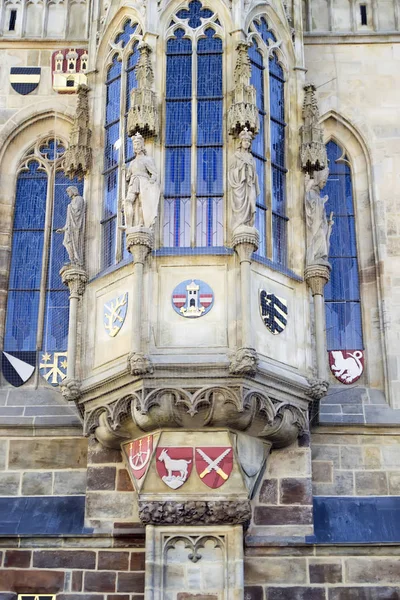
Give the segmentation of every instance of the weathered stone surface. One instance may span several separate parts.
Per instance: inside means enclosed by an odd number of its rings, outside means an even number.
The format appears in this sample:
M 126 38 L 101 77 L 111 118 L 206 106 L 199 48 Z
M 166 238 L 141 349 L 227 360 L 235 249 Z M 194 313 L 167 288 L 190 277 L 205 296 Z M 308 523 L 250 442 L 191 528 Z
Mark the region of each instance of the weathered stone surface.
M 317 482 L 326 483 L 333 483 L 333 469 L 332 462 L 328 461 L 312 461 L 312 477 L 313 481 Z
M 84 592 L 97 592 L 101 593 L 110 592 L 114 592 L 116 583 L 116 572 L 110 572 L 105 571 L 101 572 L 86 572 L 84 579 Z
M 87 451 L 87 440 L 84 438 L 50 439 L 42 438 L 36 439 L 10 440 L 9 461 L 9 468 L 22 469 L 70 469 L 86 467 Z
M 330 588 L 329 591 L 328 600 L 400 600 L 400 587 L 377 587 L 373 586 L 355 587 L 348 586 L 350 587 L 338 587 Z
M 341 496 L 354 495 L 354 479 L 352 471 L 345 471 L 341 472 L 337 470 L 334 474 L 334 479 L 332 484 L 326 483 L 313 483 L 313 491 L 315 495 L 324 495 Z
M 329 562 L 315 561 L 309 560 L 309 569 L 310 583 L 338 583 L 342 582 L 342 566 L 340 561 L 333 562 Z
M 32 594 L 45 593 L 54 594 L 63 590 L 64 584 L 64 572 L 41 570 L 5 569 L 7 570 L 0 570 L 0 591 L 32 593 Z
M 356 472 L 355 477 L 356 495 L 386 495 L 388 492 L 388 488 L 386 475 L 384 472 L 369 471 L 365 472 Z
M 244 600 L 264 600 L 264 596 L 263 589 L 261 586 L 246 586 L 244 589 Z
M 122 461 L 121 453 L 119 450 L 106 448 L 104 447 L 98 442 L 94 440 L 90 440 L 89 444 L 88 455 L 88 464 L 98 464 L 117 463 Z
M 388 476 L 389 488 L 389 494 L 392 495 L 400 495 L 400 471 L 395 471 L 397 472 L 389 472 Z
M 267 587 L 266 592 L 268 600 L 326 600 L 325 588 L 299 587 L 295 587 L 279 587 L 277 588 Z
M 86 490 L 86 478 L 87 476 L 86 471 L 79 471 L 76 470 L 72 471 L 59 471 L 54 473 L 54 486 L 53 495 L 69 495 L 84 494 Z
M 7 550 L 5 556 L 4 562 L 4 566 L 9 568 L 14 567 L 23 568 L 27 568 L 30 566 L 31 558 L 31 550 Z
M 283 504 L 298 504 L 302 505 L 307 504 L 312 504 L 312 497 L 311 480 L 307 478 L 301 479 L 290 478 L 280 480 L 280 502 Z
M 60 568 L 91 569 L 95 569 L 96 557 L 94 551 L 84 550 L 70 550 L 66 551 L 62 550 L 38 550 L 33 553 L 33 567 L 38 568 Z
M 5 440 L 0 440 L 0 470 L 2 470 L 5 468 L 6 464 L 7 445 L 7 441 Z
M 88 467 L 87 474 L 87 490 L 94 490 L 98 491 L 103 490 L 114 490 L 115 488 L 116 466 L 104 466 L 100 467 Z
M 347 559 L 345 564 L 346 582 L 351 583 L 374 584 L 378 583 L 387 584 L 400 584 L 400 557 L 396 558 L 351 558 Z
M 308 507 L 302 506 L 260 506 L 254 508 L 254 521 L 256 525 L 287 525 L 296 524 L 303 525 L 312 523 L 312 506 Z
M 132 552 L 131 556 L 130 565 L 130 570 L 133 571 L 140 571 L 145 570 L 145 553 L 143 552 Z
M 87 492 L 86 516 L 91 519 L 99 519 L 103 518 L 107 519 L 120 518 L 132 518 L 135 500 L 135 496 L 133 493 L 129 494 L 127 493 L 123 494 L 116 492 Z
M 307 566 L 305 558 L 268 558 L 268 562 L 264 557 L 252 557 L 245 559 L 244 565 L 244 579 L 247 585 L 264 585 L 270 583 L 285 584 L 289 581 L 293 584 L 307 584 Z
M 0 496 L 15 496 L 19 494 L 20 478 L 20 473 L 10 472 L 0 472 Z
M 128 570 L 129 564 L 129 553 L 121 551 L 119 552 L 99 551 L 98 556 L 98 563 L 97 568 L 100 570 L 110 570 L 123 571 Z
M 52 493 L 53 477 L 51 472 L 28 472 L 23 474 L 22 479 L 22 495 L 51 495 Z
M 312 444 L 311 447 L 312 459 L 320 461 L 331 461 L 336 468 L 340 468 L 340 457 L 339 455 L 340 449 L 338 446 L 326 445 L 318 445 Z
M 71 591 L 74 592 L 78 592 L 82 591 L 83 583 L 83 571 L 74 571 L 72 572 L 71 585 Z
M 371 469 L 377 469 L 381 468 L 381 452 L 379 447 L 372 446 L 363 447 L 363 461 L 366 468 Z
M 391 469 L 395 469 L 399 467 L 400 463 L 400 444 L 396 446 L 392 446 L 382 447 L 382 461 L 384 466 Z
M 140 593 L 144 591 L 144 573 L 137 573 L 133 572 L 127 573 L 122 572 L 118 573 L 117 586 L 117 592 Z
M 259 498 L 259 502 L 263 504 L 277 504 L 278 498 L 278 483 L 276 479 L 269 479 L 263 481 L 260 491 Z
M 362 468 L 363 464 L 362 448 L 355 446 L 349 446 L 347 447 L 341 447 L 340 452 L 341 468 L 345 470 Z
M 134 491 L 134 489 L 130 478 L 128 473 L 126 469 L 119 469 L 117 473 L 117 482 L 116 489 L 119 491 Z
M 266 477 L 271 478 L 284 477 L 282 476 L 291 477 L 289 476 L 298 477 L 309 475 L 310 471 L 309 456 L 307 449 L 293 449 L 291 447 L 288 449 L 280 450 L 272 452 L 269 457 L 267 463 Z

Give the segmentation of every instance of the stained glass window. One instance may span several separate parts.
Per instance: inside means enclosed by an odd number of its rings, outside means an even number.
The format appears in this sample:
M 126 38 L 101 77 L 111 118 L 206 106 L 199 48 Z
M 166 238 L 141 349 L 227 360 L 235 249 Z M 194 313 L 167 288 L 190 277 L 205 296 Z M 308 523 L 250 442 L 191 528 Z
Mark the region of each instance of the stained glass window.
M 334 224 L 330 241 L 329 261 L 332 266 L 330 281 L 325 287 L 327 350 L 348 350 L 363 349 L 362 321 L 361 314 L 360 295 L 355 222 L 351 172 L 348 160 L 343 151 L 334 141 L 327 143 L 327 151 L 330 171 L 328 181 L 322 193 L 330 196 L 325 208 L 328 214 L 334 212 Z
M 166 105 L 164 218 L 163 244 L 167 247 L 214 247 L 223 245 L 223 108 L 222 69 L 223 43 L 213 27 L 206 25 L 200 35 L 192 36 L 190 32 L 179 27 L 167 42 Z M 203 9 L 199 0 L 192 0 L 186 9 L 178 10 L 177 17 L 188 22 L 188 26 L 194 30 L 202 26 L 204 21 L 214 16 L 210 9 Z
M 65 225 L 67 210 L 70 199 L 66 193 L 67 186 L 75 185 L 82 195 L 84 184 L 69 180 L 60 169 L 60 160 L 66 148 L 59 140 L 52 139 L 27 152 L 25 160 L 17 177 L 12 242 L 12 246 L 4 343 L 4 350 L 15 354 L 29 352 L 66 352 L 67 346 L 69 307 L 69 293 L 60 276 L 60 268 L 69 261 L 63 243 L 63 236 L 55 232 Z
M 278 265 L 286 265 L 287 253 L 286 181 L 285 114 L 285 105 L 284 101 L 285 87 L 285 82 L 283 70 L 275 53 L 271 54 L 268 60 L 266 58 L 269 54 L 267 47 L 270 42 L 276 42 L 276 38 L 269 28 L 266 21 L 263 17 L 253 22 L 250 31 L 255 32 L 252 45 L 249 49 L 249 54 L 252 68 L 251 75 L 251 82 L 256 90 L 256 99 L 260 121 L 260 130 L 252 143 L 252 151 L 255 158 L 260 188 L 260 193 L 257 199 L 256 221 L 255 225 L 260 234 L 260 244 L 257 253 L 261 257 L 270 259 Z
M 119 227 L 121 197 L 124 192 L 124 171 L 123 166 L 133 159 L 133 149 L 131 141 L 127 134 L 127 115 L 130 105 L 132 89 L 137 87 L 135 68 L 139 56 L 138 47 L 138 40 L 131 37 L 138 33 L 137 25 L 128 20 L 124 25 L 122 30 L 115 38 L 114 43 L 119 45 L 120 49 L 114 54 L 108 67 L 106 76 L 105 141 L 103 177 L 104 175 L 102 231 L 102 268 L 104 269 L 121 260 L 127 253 L 123 243 L 123 234 Z

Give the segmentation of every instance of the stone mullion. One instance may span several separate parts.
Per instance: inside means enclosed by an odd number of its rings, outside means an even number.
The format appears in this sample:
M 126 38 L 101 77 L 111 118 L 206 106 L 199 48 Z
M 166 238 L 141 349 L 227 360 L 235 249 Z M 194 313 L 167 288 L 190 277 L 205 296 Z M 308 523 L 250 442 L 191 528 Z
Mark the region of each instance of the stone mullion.
M 198 151 L 197 144 L 197 110 L 198 106 L 197 101 L 197 78 L 198 70 L 197 65 L 198 61 L 197 56 L 197 39 L 192 39 L 192 97 L 191 101 L 192 107 L 191 116 L 192 120 L 191 161 L 191 207 L 190 220 L 191 224 L 190 241 L 190 247 L 196 247 L 196 241 L 197 191 L 197 155 Z
M 122 204 L 126 191 L 125 178 L 126 174 L 125 155 L 125 124 L 127 77 L 126 67 L 128 53 L 121 57 L 120 101 L 119 138 L 121 142 L 119 154 L 118 169 L 118 183 L 117 202 L 116 225 L 116 261 L 117 263 L 121 261 L 123 256 L 123 234 L 121 229 L 119 228 L 122 224 Z
M 272 180 L 271 150 L 270 146 L 271 142 L 270 113 L 270 96 L 269 51 L 264 44 L 263 62 L 264 68 L 263 74 L 264 82 L 264 110 L 265 114 L 264 119 L 264 155 L 265 159 L 264 168 L 264 200 L 266 208 L 265 214 L 266 224 L 266 257 L 273 260 L 273 229 L 272 206 Z

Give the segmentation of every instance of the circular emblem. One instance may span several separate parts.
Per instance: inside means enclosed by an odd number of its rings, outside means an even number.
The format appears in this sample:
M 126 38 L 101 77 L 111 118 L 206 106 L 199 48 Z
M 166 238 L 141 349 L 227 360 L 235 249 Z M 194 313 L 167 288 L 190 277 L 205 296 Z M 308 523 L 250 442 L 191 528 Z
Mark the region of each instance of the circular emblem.
M 204 282 L 200 280 L 187 280 L 179 284 L 174 290 L 172 296 L 172 305 L 175 311 L 180 315 L 187 318 L 195 318 L 203 316 L 209 312 L 213 305 L 214 297 L 212 289 Z

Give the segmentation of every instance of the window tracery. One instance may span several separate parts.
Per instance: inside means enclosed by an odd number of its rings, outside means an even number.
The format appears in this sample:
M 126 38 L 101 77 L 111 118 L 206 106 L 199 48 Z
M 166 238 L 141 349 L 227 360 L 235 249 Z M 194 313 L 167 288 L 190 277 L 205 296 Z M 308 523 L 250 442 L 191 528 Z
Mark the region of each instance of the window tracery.
M 223 245 L 223 204 L 224 200 L 223 185 L 223 49 L 222 30 L 216 15 L 197 0 L 192 0 L 185 9 L 178 10 L 167 33 L 166 55 L 166 118 L 165 141 L 165 173 L 163 241 L 165 247 L 214 247 Z
M 83 183 L 67 178 L 63 171 L 63 160 L 66 147 L 62 140 L 52 137 L 38 142 L 26 152 L 17 173 L 10 270 L 7 303 L 4 348 L 15 356 L 24 356 L 26 352 L 66 352 L 67 348 L 69 308 L 68 291 L 63 284 L 59 273 L 61 268 L 68 259 L 62 237 L 55 232 L 64 225 L 69 201 L 66 191 L 68 186 L 75 185 L 83 193 Z

